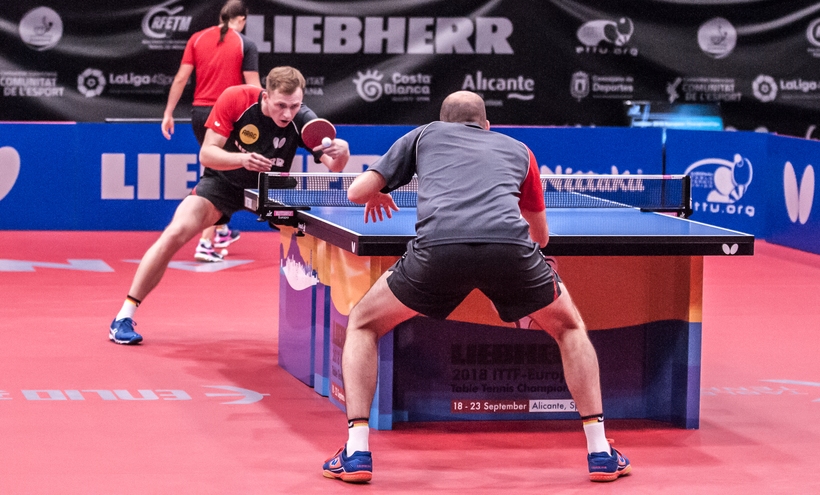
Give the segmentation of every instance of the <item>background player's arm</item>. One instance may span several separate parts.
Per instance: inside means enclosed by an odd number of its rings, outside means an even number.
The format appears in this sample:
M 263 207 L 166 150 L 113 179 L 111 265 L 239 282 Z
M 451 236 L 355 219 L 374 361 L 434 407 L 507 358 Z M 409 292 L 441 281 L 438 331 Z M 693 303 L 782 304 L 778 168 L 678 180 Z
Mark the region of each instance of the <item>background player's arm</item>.
M 386 181 L 382 175 L 372 170 L 368 170 L 359 175 L 348 188 L 348 199 L 353 202 L 359 204 L 365 204 L 365 223 L 369 220 L 376 221 L 377 217 L 380 221 L 384 219 L 384 213 L 388 218 L 392 218 L 392 210 L 398 211 L 399 209 L 389 194 L 382 193 L 381 191 L 386 185 Z
M 211 129 L 207 129 L 199 157 L 202 165 L 215 170 L 232 170 L 242 168 L 252 171 L 259 172 L 269 172 L 273 161 L 257 153 L 228 152 L 223 148 L 228 139 Z
M 169 91 L 168 99 L 163 116 L 161 127 L 163 135 L 166 139 L 170 139 L 174 132 L 174 122 L 173 113 L 195 67 L 189 64 L 181 64 L 179 70 L 175 76 Z
M 543 248 L 548 244 L 549 238 L 549 233 L 546 215 L 546 210 L 542 210 L 537 212 L 521 209 L 521 215 L 526 220 L 530 227 L 529 228 L 530 236 L 534 242 L 538 243 L 541 248 Z
M 243 71 L 243 75 L 245 83 L 251 85 L 258 87 L 262 87 L 260 77 L 258 71 Z

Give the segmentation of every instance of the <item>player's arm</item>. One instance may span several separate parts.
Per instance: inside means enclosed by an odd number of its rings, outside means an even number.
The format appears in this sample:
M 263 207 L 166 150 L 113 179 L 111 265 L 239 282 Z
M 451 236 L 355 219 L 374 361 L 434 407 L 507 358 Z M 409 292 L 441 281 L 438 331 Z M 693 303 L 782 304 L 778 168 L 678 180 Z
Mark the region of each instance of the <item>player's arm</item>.
M 359 175 L 351 184 L 348 189 L 348 199 L 353 202 L 359 204 L 365 204 L 365 223 L 369 220 L 376 221 L 378 216 L 379 221 L 383 220 L 385 213 L 388 218 L 392 218 L 392 211 L 398 211 L 399 209 L 389 194 L 380 192 L 386 185 L 386 181 L 382 175 L 376 171 L 368 170 Z
M 200 152 L 199 158 L 202 165 L 215 170 L 231 170 L 243 168 L 257 172 L 269 172 L 272 164 L 271 160 L 257 153 L 230 152 L 225 150 L 224 146 L 228 138 L 209 128 L 206 133 Z
M 251 85 L 258 87 L 262 87 L 260 77 L 258 71 L 243 71 L 243 75 L 245 83 Z
M 170 139 L 174 132 L 174 122 L 173 113 L 193 71 L 194 65 L 182 63 L 175 77 L 169 91 L 168 101 L 165 108 L 161 125 L 162 133 L 166 139 Z
M 549 240 L 549 233 L 543 194 L 543 188 L 541 184 L 540 173 L 536 160 L 532 152 L 528 150 L 529 156 L 529 163 L 527 176 L 521 186 L 521 195 L 519 199 L 519 207 L 523 218 L 529 225 L 530 238 L 542 248 L 546 246 Z

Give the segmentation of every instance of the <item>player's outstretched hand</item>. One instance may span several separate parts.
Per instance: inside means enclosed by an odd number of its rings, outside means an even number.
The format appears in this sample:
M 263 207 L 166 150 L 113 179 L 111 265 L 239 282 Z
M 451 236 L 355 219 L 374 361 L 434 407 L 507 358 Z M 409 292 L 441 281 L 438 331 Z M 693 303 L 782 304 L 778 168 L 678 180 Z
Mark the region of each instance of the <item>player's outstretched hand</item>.
M 378 216 L 378 221 L 384 220 L 384 214 L 389 218 L 392 218 L 392 211 L 397 211 L 399 210 L 391 195 L 380 192 L 365 203 L 364 219 L 366 224 L 370 220 L 376 222 Z
M 268 172 L 271 170 L 272 162 L 271 160 L 257 153 L 238 153 L 242 164 L 242 167 L 248 170 L 256 172 Z

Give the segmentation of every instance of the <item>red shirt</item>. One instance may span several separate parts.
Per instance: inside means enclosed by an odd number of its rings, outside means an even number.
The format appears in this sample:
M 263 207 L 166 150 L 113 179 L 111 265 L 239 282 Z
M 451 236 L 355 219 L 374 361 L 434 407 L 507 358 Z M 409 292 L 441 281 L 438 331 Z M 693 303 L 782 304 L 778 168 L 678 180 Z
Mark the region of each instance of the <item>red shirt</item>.
M 244 83 L 243 71 L 258 71 L 258 55 L 255 45 L 241 34 L 230 28 L 226 32 L 223 42 L 219 43 L 220 33 L 220 26 L 214 26 L 198 32 L 191 36 L 186 45 L 181 64 L 193 65 L 196 73 L 196 83 L 193 106 L 213 106 L 220 94 L 228 87 Z

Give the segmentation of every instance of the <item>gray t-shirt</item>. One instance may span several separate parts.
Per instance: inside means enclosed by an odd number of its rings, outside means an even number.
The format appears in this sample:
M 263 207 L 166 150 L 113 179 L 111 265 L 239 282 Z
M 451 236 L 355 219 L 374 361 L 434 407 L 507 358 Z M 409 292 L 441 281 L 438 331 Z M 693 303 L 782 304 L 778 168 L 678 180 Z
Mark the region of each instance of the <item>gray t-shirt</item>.
M 532 246 L 528 224 L 521 216 L 518 202 L 522 185 L 529 171 L 530 151 L 524 144 L 508 136 L 483 129 L 475 125 L 437 121 L 415 129 L 397 140 L 389 150 L 368 169 L 380 173 L 388 183 L 382 192 L 389 192 L 409 182 L 415 173 L 419 177 L 416 234 L 418 247 L 466 242 L 514 244 Z

